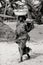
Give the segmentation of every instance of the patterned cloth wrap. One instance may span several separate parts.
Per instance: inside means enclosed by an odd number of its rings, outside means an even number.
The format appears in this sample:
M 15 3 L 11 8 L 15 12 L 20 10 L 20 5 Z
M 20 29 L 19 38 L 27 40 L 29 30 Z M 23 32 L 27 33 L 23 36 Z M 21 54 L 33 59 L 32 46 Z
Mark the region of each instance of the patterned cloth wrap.
M 23 56 L 26 52 L 26 48 L 27 48 L 27 52 L 31 51 L 29 50 L 31 49 L 26 47 L 26 43 L 29 38 L 30 41 L 30 38 L 26 30 L 25 29 L 26 24 L 22 22 L 18 24 L 16 28 L 16 43 L 17 43 L 19 47 L 19 51 L 20 51 L 20 47 L 23 51 Z M 24 49 L 25 49 L 25 50 L 24 51 Z

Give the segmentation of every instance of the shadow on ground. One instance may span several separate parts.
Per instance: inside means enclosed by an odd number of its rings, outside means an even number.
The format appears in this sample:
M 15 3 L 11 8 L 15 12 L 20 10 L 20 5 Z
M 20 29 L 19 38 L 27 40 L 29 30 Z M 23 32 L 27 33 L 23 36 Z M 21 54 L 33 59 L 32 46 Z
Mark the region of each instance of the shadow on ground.
M 43 56 L 43 53 L 33 53 L 35 54 L 31 55 L 31 59 L 34 59 L 40 56 Z
M 35 59 L 40 56 L 43 56 L 43 53 L 32 53 L 34 54 L 30 55 L 30 59 L 27 58 L 29 57 L 25 56 L 25 60 L 24 58 L 23 62 L 27 60 L 29 60 Z

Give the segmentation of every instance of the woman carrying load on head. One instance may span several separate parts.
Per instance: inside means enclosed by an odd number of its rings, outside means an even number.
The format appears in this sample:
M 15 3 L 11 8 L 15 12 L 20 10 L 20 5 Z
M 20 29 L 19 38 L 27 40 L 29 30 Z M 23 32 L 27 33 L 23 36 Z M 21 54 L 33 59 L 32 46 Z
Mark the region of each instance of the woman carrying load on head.
M 28 47 L 26 47 L 26 43 L 29 38 L 30 41 L 30 38 L 27 31 L 25 30 L 25 26 L 28 24 L 24 22 L 26 19 L 26 17 L 24 16 L 22 16 L 17 19 L 19 19 L 19 23 L 18 21 L 16 28 L 16 34 L 15 32 L 16 36 L 16 43 L 17 43 L 19 47 L 20 57 L 20 62 L 23 61 L 22 56 L 25 54 L 27 54 L 28 58 L 30 58 L 30 55 L 28 53 L 31 49 Z

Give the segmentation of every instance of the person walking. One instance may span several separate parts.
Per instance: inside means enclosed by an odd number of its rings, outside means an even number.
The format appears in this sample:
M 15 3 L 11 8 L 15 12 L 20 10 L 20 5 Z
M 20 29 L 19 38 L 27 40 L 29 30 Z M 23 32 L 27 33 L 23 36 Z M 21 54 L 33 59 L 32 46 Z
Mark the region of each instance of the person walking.
M 22 62 L 23 60 L 23 55 L 26 54 L 27 54 L 28 58 L 29 59 L 30 59 L 30 55 L 28 54 L 31 49 L 32 48 L 26 47 L 26 44 L 27 40 L 30 40 L 30 35 L 29 37 L 28 33 L 25 28 L 27 24 L 25 21 L 26 19 L 26 17 L 22 16 L 18 18 L 19 20 L 19 21 L 16 26 L 16 34 L 15 32 L 16 36 L 16 43 L 17 43 L 19 47 L 20 57 L 20 61 L 18 62 Z

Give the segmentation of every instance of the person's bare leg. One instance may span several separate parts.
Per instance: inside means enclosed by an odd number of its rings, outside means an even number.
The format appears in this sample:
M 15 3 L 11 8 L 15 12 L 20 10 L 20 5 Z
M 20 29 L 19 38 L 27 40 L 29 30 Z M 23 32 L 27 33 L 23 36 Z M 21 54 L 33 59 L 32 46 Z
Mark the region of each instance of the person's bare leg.
M 24 61 L 23 60 L 23 51 L 21 47 L 21 44 L 19 47 L 20 57 L 19 63 L 20 62 Z
M 30 55 L 27 53 L 29 53 L 26 47 L 26 53 L 28 57 L 28 59 L 30 59 Z M 30 49 L 29 48 L 29 50 L 30 50 Z
M 30 59 L 30 55 L 28 54 L 27 53 L 28 59 Z
M 23 52 L 21 48 L 20 49 L 20 61 L 18 62 L 22 62 L 23 60 Z

